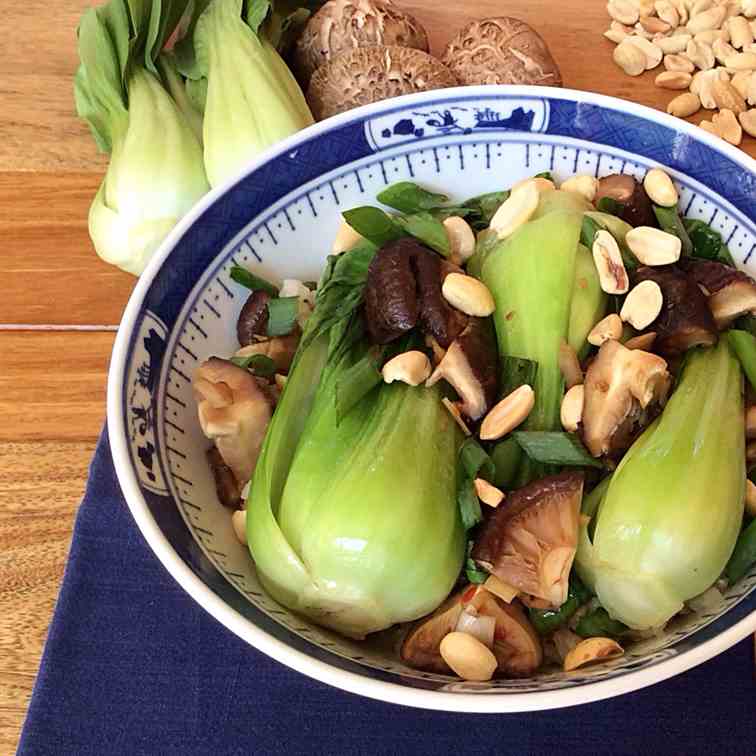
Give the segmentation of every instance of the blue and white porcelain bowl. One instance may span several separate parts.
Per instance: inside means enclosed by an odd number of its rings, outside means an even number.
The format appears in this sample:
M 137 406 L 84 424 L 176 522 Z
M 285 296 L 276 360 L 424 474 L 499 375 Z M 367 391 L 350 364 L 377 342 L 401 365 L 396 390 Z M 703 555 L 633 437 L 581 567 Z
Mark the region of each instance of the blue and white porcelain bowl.
M 478 87 L 443 90 L 390 100 L 340 115 L 295 135 L 249 166 L 233 181 L 207 195 L 168 237 L 140 280 L 126 310 L 115 345 L 109 381 L 108 414 L 111 444 L 122 489 L 141 531 L 166 568 L 199 604 L 248 643 L 304 674 L 353 692 L 406 705 L 457 711 L 504 712 L 555 708 L 613 696 L 658 682 L 713 657 L 756 630 L 756 569 L 728 591 L 723 608 L 713 614 L 689 614 L 661 636 L 630 647 L 623 658 L 576 673 L 551 673 L 527 679 L 474 684 L 405 667 L 396 654 L 369 643 L 354 643 L 313 625 L 278 605 L 261 590 L 248 552 L 234 538 L 230 517 L 217 501 L 192 396 L 191 379 L 198 364 L 212 354 L 231 354 L 236 346 L 235 323 L 247 292 L 230 279 L 229 270 L 235 262 L 273 279 L 317 279 L 344 209 L 372 202 L 379 191 L 392 182 L 409 178 L 458 200 L 506 186 L 547 169 L 560 180 L 577 173 L 643 175 L 651 166 L 665 165 L 677 183 L 685 215 L 703 218 L 723 234 L 737 262 L 756 275 L 756 164 L 751 158 L 689 124 L 628 102 L 576 91 L 523 87 Z

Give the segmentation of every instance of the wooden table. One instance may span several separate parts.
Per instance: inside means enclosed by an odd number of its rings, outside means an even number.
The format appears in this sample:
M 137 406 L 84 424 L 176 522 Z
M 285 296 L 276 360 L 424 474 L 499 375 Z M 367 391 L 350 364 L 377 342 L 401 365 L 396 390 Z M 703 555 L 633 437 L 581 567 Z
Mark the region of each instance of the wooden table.
M 87 211 L 106 164 L 73 109 L 72 78 L 77 64 L 75 29 L 86 0 L 29 1 L 5 4 L 0 22 L 0 241 L 0 281 L 0 552 L 0 753 L 11 753 L 16 746 L 66 559 L 75 510 L 84 488 L 89 461 L 104 419 L 106 373 L 115 330 L 135 279 L 98 260 L 87 235 Z M 600 36 L 608 24 L 603 1 L 511 0 L 506 10 L 539 28 L 561 66 L 566 86 L 596 91 L 663 108 L 671 94 L 654 87 L 652 73 L 636 80 L 624 76 L 611 62 L 612 45 Z M 420 0 L 400 3 L 418 16 L 429 30 L 434 52 L 439 52 L 454 30 L 473 18 L 496 14 L 503 5 L 496 0 L 477 0 L 465 3 Z M 756 156 L 756 143 L 750 139 L 744 147 Z

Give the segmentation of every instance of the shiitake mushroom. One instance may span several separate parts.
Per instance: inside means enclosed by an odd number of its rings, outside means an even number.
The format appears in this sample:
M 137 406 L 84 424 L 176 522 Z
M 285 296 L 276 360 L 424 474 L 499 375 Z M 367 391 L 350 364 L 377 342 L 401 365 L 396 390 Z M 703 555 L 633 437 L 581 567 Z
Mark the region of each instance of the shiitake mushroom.
M 390 2 L 383 0 L 329 0 L 310 18 L 297 42 L 293 62 L 293 67 L 301 83 L 306 86 L 317 69 L 339 55 L 357 48 L 394 45 L 429 52 L 428 39 L 425 29 L 413 16 Z
M 466 85 L 485 84 L 513 84 L 562 86 L 561 72 L 542 37 L 526 23 L 518 19 L 509 17 L 498 17 L 474 21 L 463 28 L 449 43 L 441 59 L 461 83 Z
M 307 90 L 307 100 L 316 119 L 320 120 L 362 105 L 401 95 L 455 86 L 458 84 L 456 77 L 443 63 L 421 50 L 392 45 L 357 49 L 340 54 L 320 67 L 313 75 Z

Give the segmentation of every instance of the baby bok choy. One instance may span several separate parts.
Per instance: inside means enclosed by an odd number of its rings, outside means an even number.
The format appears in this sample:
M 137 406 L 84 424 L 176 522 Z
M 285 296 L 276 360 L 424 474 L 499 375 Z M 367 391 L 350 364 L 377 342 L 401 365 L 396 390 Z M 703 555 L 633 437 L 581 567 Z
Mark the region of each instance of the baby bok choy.
M 740 368 L 725 338 L 716 347 L 688 352 L 678 385 L 662 414 L 633 444 L 612 476 L 585 499 L 583 510 L 592 520 L 582 531 L 575 564 L 582 579 L 591 586 L 611 617 L 639 630 L 661 627 L 683 607 L 684 602 L 704 592 L 720 577 L 733 551 L 743 517 L 746 472 L 744 452 L 742 381 Z
M 239 167 L 271 145 L 313 123 L 313 118 L 298 84 L 274 46 L 274 42 L 281 42 L 281 19 L 284 10 L 275 6 L 285 6 L 293 12 L 306 12 L 305 3 L 276 3 L 265 0 L 196 0 L 195 16 L 187 36 L 177 48 L 180 70 L 188 78 L 187 89 L 204 113 L 203 132 L 205 166 L 210 183 L 213 188 L 237 173 Z M 284 21 L 291 21 L 291 16 L 285 16 Z
M 84 11 L 78 31 L 80 66 L 75 79 L 75 97 L 78 114 L 88 122 L 99 148 L 112 154 L 108 170 L 90 209 L 89 231 L 97 253 L 105 260 L 133 274 L 140 274 L 156 249 L 176 223 L 209 188 L 202 162 L 202 148 L 187 119 L 163 85 L 156 63 L 164 42 L 173 30 L 186 7 L 186 0 L 111 0 L 105 6 Z
M 537 371 L 534 383 L 535 405 L 523 427 L 528 430 L 549 431 L 561 429 L 559 416 L 563 390 L 563 381 L 559 364 L 560 346 L 570 340 L 578 346 L 587 334 L 588 318 L 595 318 L 605 306 L 605 299 L 597 289 L 596 277 L 590 269 L 588 251 L 578 250 L 584 208 L 578 195 L 560 191 L 548 191 L 541 195 L 536 215 L 508 238 L 489 247 L 480 267 L 480 277 L 492 293 L 496 304 L 494 319 L 500 354 L 537 363 Z M 573 315 L 573 297 L 587 299 L 584 308 Z M 520 482 L 527 483 L 536 474 L 525 472 Z M 576 276 L 576 264 L 584 273 Z M 506 384 L 507 376 L 502 376 L 502 382 Z
M 361 304 L 368 263 L 376 248 L 366 243 L 332 260 L 320 285 L 316 307 L 305 329 L 301 346 L 269 428 L 252 482 L 247 519 L 248 544 L 263 586 L 280 604 L 355 639 L 398 623 L 417 619 L 434 609 L 449 595 L 464 561 L 466 540 L 456 500 L 456 458 L 462 434 L 442 404 L 439 386 L 428 388 L 381 382 L 356 309 Z M 355 397 L 356 375 L 366 392 Z

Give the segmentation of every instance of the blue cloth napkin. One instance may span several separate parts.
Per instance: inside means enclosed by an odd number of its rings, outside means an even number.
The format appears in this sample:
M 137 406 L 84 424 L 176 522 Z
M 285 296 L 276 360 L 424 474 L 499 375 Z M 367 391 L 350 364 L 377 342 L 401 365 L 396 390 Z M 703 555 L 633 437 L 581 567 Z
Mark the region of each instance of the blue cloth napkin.
M 190 599 L 153 556 L 131 518 L 117 483 L 107 438 L 103 434 L 92 464 L 86 494 L 77 518 L 70 556 L 19 748 L 19 755 L 144 755 L 305 754 L 519 754 L 756 754 L 756 690 L 751 639 L 685 674 L 639 692 L 582 707 L 518 715 L 472 715 L 420 711 L 350 695 L 304 677 L 256 651 L 221 626 Z

